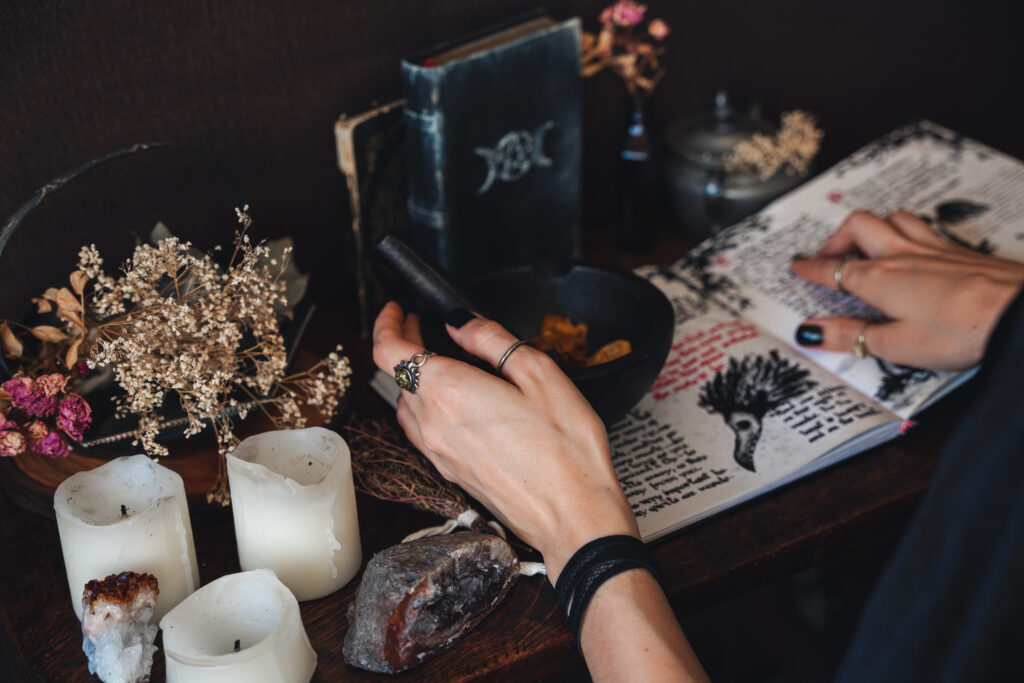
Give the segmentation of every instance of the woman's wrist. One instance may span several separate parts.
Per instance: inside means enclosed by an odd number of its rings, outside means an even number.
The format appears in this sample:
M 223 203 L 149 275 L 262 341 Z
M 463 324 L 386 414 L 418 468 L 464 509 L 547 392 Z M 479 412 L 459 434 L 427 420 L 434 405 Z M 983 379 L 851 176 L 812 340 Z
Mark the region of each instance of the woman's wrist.
M 569 560 L 578 550 L 591 541 L 602 537 L 619 535 L 639 537 L 639 532 L 635 518 L 628 506 L 621 507 L 617 505 L 606 509 L 602 515 L 595 515 L 593 507 L 578 510 L 573 519 L 555 526 L 556 534 L 538 548 L 543 555 L 549 580 L 554 585 Z

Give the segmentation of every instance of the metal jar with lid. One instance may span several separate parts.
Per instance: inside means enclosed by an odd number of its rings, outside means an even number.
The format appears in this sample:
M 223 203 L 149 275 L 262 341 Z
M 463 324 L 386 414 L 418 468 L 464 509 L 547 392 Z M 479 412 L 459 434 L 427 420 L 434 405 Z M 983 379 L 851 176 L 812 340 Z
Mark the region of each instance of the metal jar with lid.
M 788 174 L 782 171 L 765 180 L 755 173 L 725 171 L 724 157 L 739 143 L 757 133 L 774 136 L 775 128 L 762 120 L 757 113 L 739 114 L 730 106 L 725 92 L 719 91 L 712 111 L 674 122 L 666 132 L 667 158 L 667 187 L 674 216 L 688 235 L 702 239 L 752 214 L 806 179 L 807 174 Z

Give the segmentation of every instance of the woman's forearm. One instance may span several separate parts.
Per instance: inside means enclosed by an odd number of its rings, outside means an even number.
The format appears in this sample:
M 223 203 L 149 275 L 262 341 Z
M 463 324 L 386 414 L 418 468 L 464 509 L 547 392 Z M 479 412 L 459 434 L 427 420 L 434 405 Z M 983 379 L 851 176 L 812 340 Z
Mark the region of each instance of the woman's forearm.
M 659 584 L 651 573 L 643 569 L 636 569 L 616 575 L 604 583 L 593 597 L 584 615 L 580 634 L 581 648 L 594 681 L 709 681 L 680 627 Z

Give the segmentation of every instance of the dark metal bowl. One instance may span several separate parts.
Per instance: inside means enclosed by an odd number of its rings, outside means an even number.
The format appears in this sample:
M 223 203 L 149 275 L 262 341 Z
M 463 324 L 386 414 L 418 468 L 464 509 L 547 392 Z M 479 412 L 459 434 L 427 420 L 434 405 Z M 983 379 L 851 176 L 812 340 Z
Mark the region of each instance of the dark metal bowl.
M 673 336 L 674 316 L 672 306 L 661 291 L 644 279 L 630 272 L 578 264 L 561 273 L 546 273 L 529 266 L 499 271 L 479 278 L 465 288 L 481 312 L 501 322 L 521 338 L 529 339 L 538 336 L 545 312 L 559 314 L 588 325 L 588 346 L 592 351 L 615 339 L 627 339 L 633 348 L 630 354 L 601 365 L 565 370 L 607 426 L 617 421 L 641 399 L 657 378 L 667 357 Z M 447 355 L 454 352 L 453 343 L 439 328 L 425 328 L 427 346 Z

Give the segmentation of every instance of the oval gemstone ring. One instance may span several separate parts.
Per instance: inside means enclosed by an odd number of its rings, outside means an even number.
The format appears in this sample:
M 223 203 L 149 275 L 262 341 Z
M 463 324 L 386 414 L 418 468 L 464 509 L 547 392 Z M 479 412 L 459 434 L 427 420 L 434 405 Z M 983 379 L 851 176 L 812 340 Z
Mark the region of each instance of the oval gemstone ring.
M 394 378 L 398 387 L 415 394 L 419 386 L 419 368 L 422 367 L 428 358 L 436 354 L 429 351 L 425 351 L 413 355 L 410 359 L 401 361 L 394 367 Z

